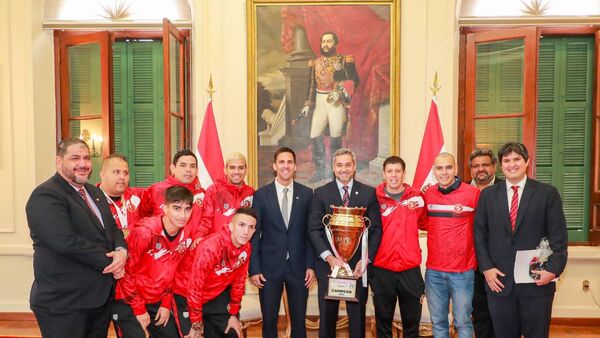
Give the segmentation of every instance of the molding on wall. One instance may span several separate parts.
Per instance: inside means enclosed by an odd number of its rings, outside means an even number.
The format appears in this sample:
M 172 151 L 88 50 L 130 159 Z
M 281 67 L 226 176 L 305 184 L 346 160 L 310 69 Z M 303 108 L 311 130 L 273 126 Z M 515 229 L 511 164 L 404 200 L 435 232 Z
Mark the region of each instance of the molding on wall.
M 27 245 L 17 245 L 5 246 L 7 245 L 0 246 L 0 256 L 21 256 L 32 257 L 33 255 L 33 250 L 32 246 L 29 244 Z M 0 301 L 0 305 L 3 304 Z

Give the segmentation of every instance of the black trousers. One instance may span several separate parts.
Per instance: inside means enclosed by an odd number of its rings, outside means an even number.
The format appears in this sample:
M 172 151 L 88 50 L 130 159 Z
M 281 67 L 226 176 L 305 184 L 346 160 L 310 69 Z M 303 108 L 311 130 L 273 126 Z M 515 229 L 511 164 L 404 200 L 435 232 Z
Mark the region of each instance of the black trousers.
M 384 338 L 392 337 L 392 324 L 396 306 L 396 300 L 398 300 L 402 321 L 403 331 L 403 337 L 408 338 L 418 338 L 422 307 L 421 299 L 424 294 L 424 281 L 419 267 L 414 268 L 400 272 L 395 272 L 373 266 L 372 265 L 369 278 L 373 297 L 376 320 L 377 338 Z
M 176 322 L 180 330 L 180 334 L 185 335 L 189 334 L 191 327 L 191 321 L 189 317 L 189 311 L 187 302 L 187 298 L 181 295 L 177 294 L 173 294 L 175 305 L 174 314 L 176 317 Z
M 230 329 L 227 334 L 225 332 L 230 316 L 228 309 L 228 306 L 230 302 L 230 288 L 228 288 L 215 298 L 204 304 L 202 312 L 204 328 L 204 338 L 234 338 L 238 337 L 235 329 Z
M 277 338 L 277 323 L 284 284 L 286 289 L 291 322 L 291 338 L 306 338 L 306 334 L 305 319 L 307 306 L 308 290 L 304 284 L 304 275 L 300 278 L 294 275 L 288 261 L 284 276 L 281 278 L 276 278 L 265 276 L 266 281 L 262 289 L 259 289 L 259 293 L 261 309 L 263 320 L 262 334 L 263 338 Z
M 488 303 L 491 316 L 494 323 L 495 336 L 505 338 L 520 338 L 522 334 L 526 338 L 545 338 L 549 337 L 551 314 L 554 294 L 534 297 L 529 297 L 517 296 L 514 290 L 510 295 L 503 297 L 488 294 Z
M 319 338 L 332 338 L 336 337 L 336 324 L 338 317 L 339 307 L 340 301 L 336 300 L 326 300 L 328 280 L 327 276 L 330 272 L 330 265 L 318 257 L 315 264 L 317 274 L 318 290 L 318 302 L 320 315 L 319 330 Z M 368 287 L 362 287 L 362 279 L 358 279 L 356 291 L 358 302 L 346 302 L 346 309 L 349 321 L 349 338 L 365 338 L 365 325 L 366 303 L 368 295 Z
M 127 304 L 121 300 L 115 300 L 111 306 L 111 310 L 113 323 L 117 332 L 117 336 L 121 338 L 144 338 L 146 337 L 143 329 L 133 312 L 132 308 Z M 179 338 L 180 336 L 173 316 L 171 315 L 165 327 L 164 325 L 156 326 L 155 316 L 160 306 L 160 302 L 152 304 L 146 304 L 146 308 L 151 320 L 147 328 L 150 338 Z
M 472 305 L 473 309 L 472 313 L 475 336 L 477 338 L 494 338 L 494 328 L 488 306 L 487 294 L 485 288 L 486 281 L 484 275 L 476 269 L 474 279 L 474 292 Z
M 34 305 L 30 306 L 36 318 L 43 338 L 63 338 L 67 336 L 71 338 L 106 338 L 110 321 L 109 312 L 109 303 L 99 308 L 91 309 L 57 309 Z

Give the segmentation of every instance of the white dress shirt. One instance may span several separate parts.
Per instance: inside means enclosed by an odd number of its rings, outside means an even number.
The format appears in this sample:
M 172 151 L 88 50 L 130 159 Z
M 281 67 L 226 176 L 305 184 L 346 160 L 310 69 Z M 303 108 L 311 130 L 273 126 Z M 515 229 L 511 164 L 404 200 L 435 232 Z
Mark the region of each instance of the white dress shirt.
M 288 186 L 284 186 L 277 181 L 277 179 L 274 180 L 277 196 L 277 198 L 280 210 L 282 210 L 283 194 L 284 194 L 283 190 L 284 188 L 288 188 L 287 196 L 288 200 L 287 210 L 288 214 L 286 215 L 285 215 L 289 221 L 291 213 L 293 198 L 293 179 Z
M 525 184 L 527 179 L 526 175 L 521 181 L 516 184 L 513 184 L 506 180 L 507 191 L 508 205 L 508 209 L 510 213 L 510 211 L 512 198 L 514 194 L 514 192 L 512 188 L 512 186 L 518 186 L 518 205 L 520 205 L 520 201 L 522 197 L 524 190 Z

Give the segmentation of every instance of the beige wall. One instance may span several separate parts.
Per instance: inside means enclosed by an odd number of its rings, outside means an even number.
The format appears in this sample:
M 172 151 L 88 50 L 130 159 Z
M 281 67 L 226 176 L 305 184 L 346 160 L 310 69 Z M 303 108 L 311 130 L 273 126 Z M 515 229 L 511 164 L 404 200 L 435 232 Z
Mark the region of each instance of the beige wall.
M 0 211 L 4 218 L 0 225 L 0 311 L 28 311 L 28 294 L 32 279 L 31 257 L 32 251 L 24 211 L 25 204 L 31 190 L 54 172 L 53 157 L 56 131 L 54 92 L 53 46 L 52 33 L 41 29 L 43 0 L 0 0 L 0 41 L 9 47 L 0 49 L 0 174 L 1 178 Z M 437 70 L 441 86 L 438 101 L 447 150 L 456 151 L 458 55 L 457 47 L 458 33 L 455 16 L 455 1 L 424 0 L 403 0 L 402 4 L 401 61 L 401 137 L 400 154 L 408 163 L 408 181 L 412 180 L 431 97 L 430 86 Z M 191 0 L 194 24 L 193 29 L 192 84 L 194 129 L 193 140 L 197 139 L 207 100 L 206 87 L 211 73 L 217 91 L 214 98 L 215 115 L 224 153 L 239 151 L 247 153 L 246 20 L 246 4 L 244 0 Z M 555 302 L 555 316 L 578 317 L 600 317 L 600 310 L 592 304 L 590 295 L 581 292 L 581 280 L 589 278 L 593 290 L 600 296 L 600 248 L 570 248 L 570 257 L 567 269 L 561 280 Z M 249 289 L 251 303 L 256 304 L 255 290 Z M 309 313 L 316 313 L 315 302 L 311 300 Z

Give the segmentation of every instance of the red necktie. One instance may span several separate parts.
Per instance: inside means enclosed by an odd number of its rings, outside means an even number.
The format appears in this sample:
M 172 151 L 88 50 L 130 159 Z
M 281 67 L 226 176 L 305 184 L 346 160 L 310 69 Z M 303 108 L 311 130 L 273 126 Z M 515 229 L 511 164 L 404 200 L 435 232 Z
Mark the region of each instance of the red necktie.
M 87 198 L 87 195 L 85 190 L 82 186 L 82 188 L 79 188 L 78 191 L 81 196 L 85 202 L 88 207 L 96 217 L 97 219 L 98 217 L 95 212 L 94 210 L 91 206 Z
M 348 207 L 349 203 L 349 187 L 347 186 L 343 186 L 344 193 L 343 196 L 342 200 L 343 204 L 344 207 Z
M 519 186 L 512 186 L 513 191 L 513 195 L 511 200 L 510 213 L 510 219 L 513 233 L 515 231 L 517 214 L 518 208 L 518 192 Z

